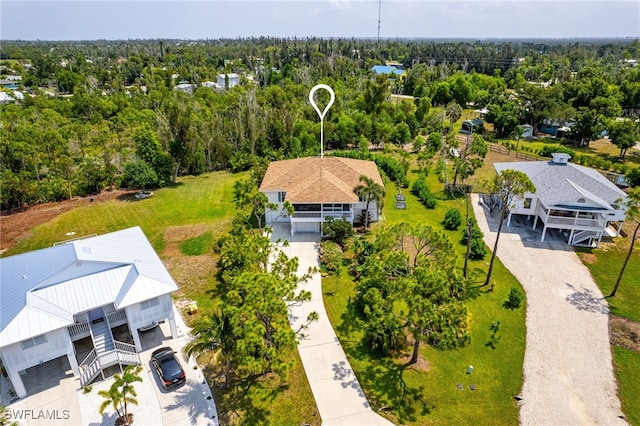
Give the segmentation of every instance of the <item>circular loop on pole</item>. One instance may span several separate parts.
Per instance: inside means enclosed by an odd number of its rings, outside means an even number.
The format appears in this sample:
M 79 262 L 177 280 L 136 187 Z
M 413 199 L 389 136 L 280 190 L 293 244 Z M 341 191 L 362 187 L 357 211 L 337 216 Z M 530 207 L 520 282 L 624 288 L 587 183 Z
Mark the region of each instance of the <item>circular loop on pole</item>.
M 325 84 L 318 84 L 312 88 L 309 94 L 309 100 L 311 104 L 319 116 L 322 121 L 323 119 L 329 109 L 333 104 L 335 100 L 335 94 L 332 88 Z M 328 91 L 330 95 L 330 99 L 328 103 L 325 107 L 323 111 L 321 112 L 314 99 L 314 93 L 319 89 L 324 89 Z

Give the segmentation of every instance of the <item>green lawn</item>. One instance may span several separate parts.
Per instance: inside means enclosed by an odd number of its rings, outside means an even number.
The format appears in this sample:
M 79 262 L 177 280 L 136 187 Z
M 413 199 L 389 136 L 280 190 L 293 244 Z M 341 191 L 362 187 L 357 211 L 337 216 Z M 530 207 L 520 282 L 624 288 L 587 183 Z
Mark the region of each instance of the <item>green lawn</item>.
M 403 367 L 404 359 L 393 359 L 371 355 L 361 344 L 363 332 L 357 315 L 348 307 L 355 294 L 355 284 L 347 273 L 343 271 L 335 294 L 335 277 L 329 276 L 323 282 L 325 307 L 355 372 L 372 406 L 377 410 L 383 407 L 391 407 L 392 411 L 385 415 L 393 422 L 405 424 L 517 424 L 519 411 L 512 397 L 521 391 L 523 377 L 522 370 L 525 342 L 525 309 L 509 310 L 502 307 L 512 286 L 521 288 L 519 282 L 497 261 L 494 274 L 495 286 L 492 291 L 484 287 L 477 289 L 476 296 L 467 302 L 471 320 L 471 345 L 455 351 L 442 351 L 423 345 L 420 355 L 428 364 L 417 369 Z M 451 207 L 459 208 L 464 216 L 465 204 L 463 199 L 453 199 L 444 193 L 438 193 L 439 203 L 433 211 L 425 209 L 408 189 L 402 191 L 407 200 L 407 210 L 395 210 L 395 186 L 387 185 L 383 221 L 373 225 L 372 235 L 382 226 L 403 221 L 414 223 L 425 223 L 442 230 L 441 222 L 447 209 Z M 490 344 L 491 324 L 496 320 L 500 321 L 499 341 L 493 349 Z M 486 271 L 489 256 L 485 260 L 470 262 L 471 271 Z M 456 243 L 461 239 L 462 231 L 446 231 Z M 441 188 L 434 177 L 428 177 L 432 188 Z M 460 267 L 462 263 L 463 245 L 456 245 L 461 256 Z M 466 375 L 468 365 L 475 366 L 472 374 Z M 477 387 L 475 391 L 470 390 L 471 383 Z M 412 180 L 417 176 L 413 173 L 409 173 Z M 481 283 L 482 277 L 478 275 L 477 282 Z M 459 383 L 463 390 L 456 388 Z
M 640 380 L 638 380 L 640 369 L 640 353 L 613 345 L 613 349 L 615 371 L 619 386 L 618 390 L 623 409 L 631 424 L 640 425 Z M 597 284 L 604 295 L 610 294 L 628 250 L 629 244 L 628 238 L 619 237 L 612 243 L 602 244 L 600 248 L 591 250 L 585 249 L 580 251 L 579 255 L 583 262 L 589 269 Z M 612 313 L 640 322 L 640 258 L 640 247 L 636 247 L 629 261 L 616 296 L 607 299 Z
M 233 175 L 227 172 L 215 172 L 196 177 L 181 178 L 175 187 L 157 190 L 151 198 L 140 200 L 130 197 L 123 199 L 116 199 L 100 204 L 92 204 L 66 212 L 52 220 L 33 229 L 29 236 L 7 252 L 6 256 L 51 246 L 52 243 L 83 235 L 101 234 L 134 226 L 142 228 L 181 289 L 173 297 L 193 299 L 197 302 L 202 313 L 219 302 L 215 297 L 217 259 L 211 248 L 215 241 L 230 229 L 235 210 L 232 200 L 233 183 L 245 174 Z M 222 394 L 220 389 L 214 386 L 214 392 L 223 424 L 258 424 L 299 425 L 303 423 L 320 424 L 314 399 L 298 354 L 291 354 L 295 365 L 285 383 L 274 382 L 273 378 L 261 379 L 249 386 L 244 382 Z M 211 384 L 215 382 L 216 374 L 213 368 L 204 368 Z M 67 236 L 68 232 L 75 232 L 74 236 Z M 193 318 L 186 317 L 187 322 Z
M 597 284 L 604 295 L 610 294 L 621 268 L 628 250 L 629 238 L 619 237 L 612 243 L 603 244 L 600 249 L 586 250 L 581 250 L 579 255 L 583 262 L 589 269 Z M 628 263 L 616 296 L 607 299 L 611 309 L 614 314 L 635 320 L 640 321 L 640 275 L 640 244 L 636 244 L 635 250 Z
M 619 389 L 619 393 L 621 397 L 622 407 L 631 425 L 640 425 L 640 380 L 638 380 L 640 369 L 640 353 L 617 346 L 613 346 L 614 363 L 616 376 L 618 380 Z

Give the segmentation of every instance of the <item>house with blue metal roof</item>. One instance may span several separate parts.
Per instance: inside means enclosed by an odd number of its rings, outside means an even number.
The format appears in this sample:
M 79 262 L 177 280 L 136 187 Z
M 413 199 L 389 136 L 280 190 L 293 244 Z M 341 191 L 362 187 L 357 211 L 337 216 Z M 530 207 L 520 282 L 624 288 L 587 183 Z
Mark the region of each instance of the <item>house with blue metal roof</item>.
M 508 169 L 518 170 L 526 174 L 535 186 L 537 191 L 533 194 L 525 194 L 520 203 L 510 210 L 507 225 L 509 226 L 512 215 L 526 215 L 533 218 L 533 230 L 541 222 L 543 226 L 541 240 L 543 242 L 548 229 L 557 229 L 562 231 L 570 245 L 579 246 L 597 247 L 605 233 L 616 237 L 619 231 L 611 232 L 609 226 L 616 221 L 620 230 L 626 214 L 624 203 L 627 197 L 625 192 L 619 188 L 596 170 L 569 162 L 570 155 L 562 153 L 554 153 L 551 161 L 512 162 L 495 163 L 494 167 L 498 173 Z
M 136 227 L 116 232 L 62 243 L 52 247 L 0 259 L 0 358 L 18 396 L 25 397 L 29 392 L 25 380 L 45 363 L 59 358 L 79 380 L 79 388 L 89 384 L 110 366 L 140 364 L 139 354 L 142 350 L 139 329 L 168 319 L 173 337 L 178 336 L 171 296 L 178 288 L 141 229 Z M 127 341 L 116 341 L 116 328 L 126 329 Z

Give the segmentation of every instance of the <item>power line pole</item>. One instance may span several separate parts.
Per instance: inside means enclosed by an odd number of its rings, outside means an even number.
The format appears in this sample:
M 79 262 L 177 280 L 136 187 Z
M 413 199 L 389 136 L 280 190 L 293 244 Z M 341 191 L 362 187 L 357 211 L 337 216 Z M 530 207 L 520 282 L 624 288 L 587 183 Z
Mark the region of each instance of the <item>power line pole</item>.
M 378 18 L 377 37 L 377 42 L 379 45 L 380 37 L 380 33 L 381 15 L 381 0 L 379 0 L 379 11 Z

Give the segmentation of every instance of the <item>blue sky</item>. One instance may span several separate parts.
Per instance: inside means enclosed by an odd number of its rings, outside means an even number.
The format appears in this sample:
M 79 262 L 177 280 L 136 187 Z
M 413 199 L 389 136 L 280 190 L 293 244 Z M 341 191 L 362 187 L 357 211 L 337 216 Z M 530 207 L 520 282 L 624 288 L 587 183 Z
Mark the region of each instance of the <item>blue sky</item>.
M 122 1 L 58 1 L 0 0 L 0 37 L 4 40 L 71 40 L 152 38 L 209 39 L 259 36 L 292 37 L 376 37 L 378 24 L 378 0 L 293 0 L 289 1 L 245 0 L 160 1 L 156 0 Z M 384 38 L 407 37 L 442 38 L 503 38 L 640 37 L 640 1 L 593 0 L 553 1 L 533 0 L 473 1 L 451 0 L 382 0 L 380 36 Z

